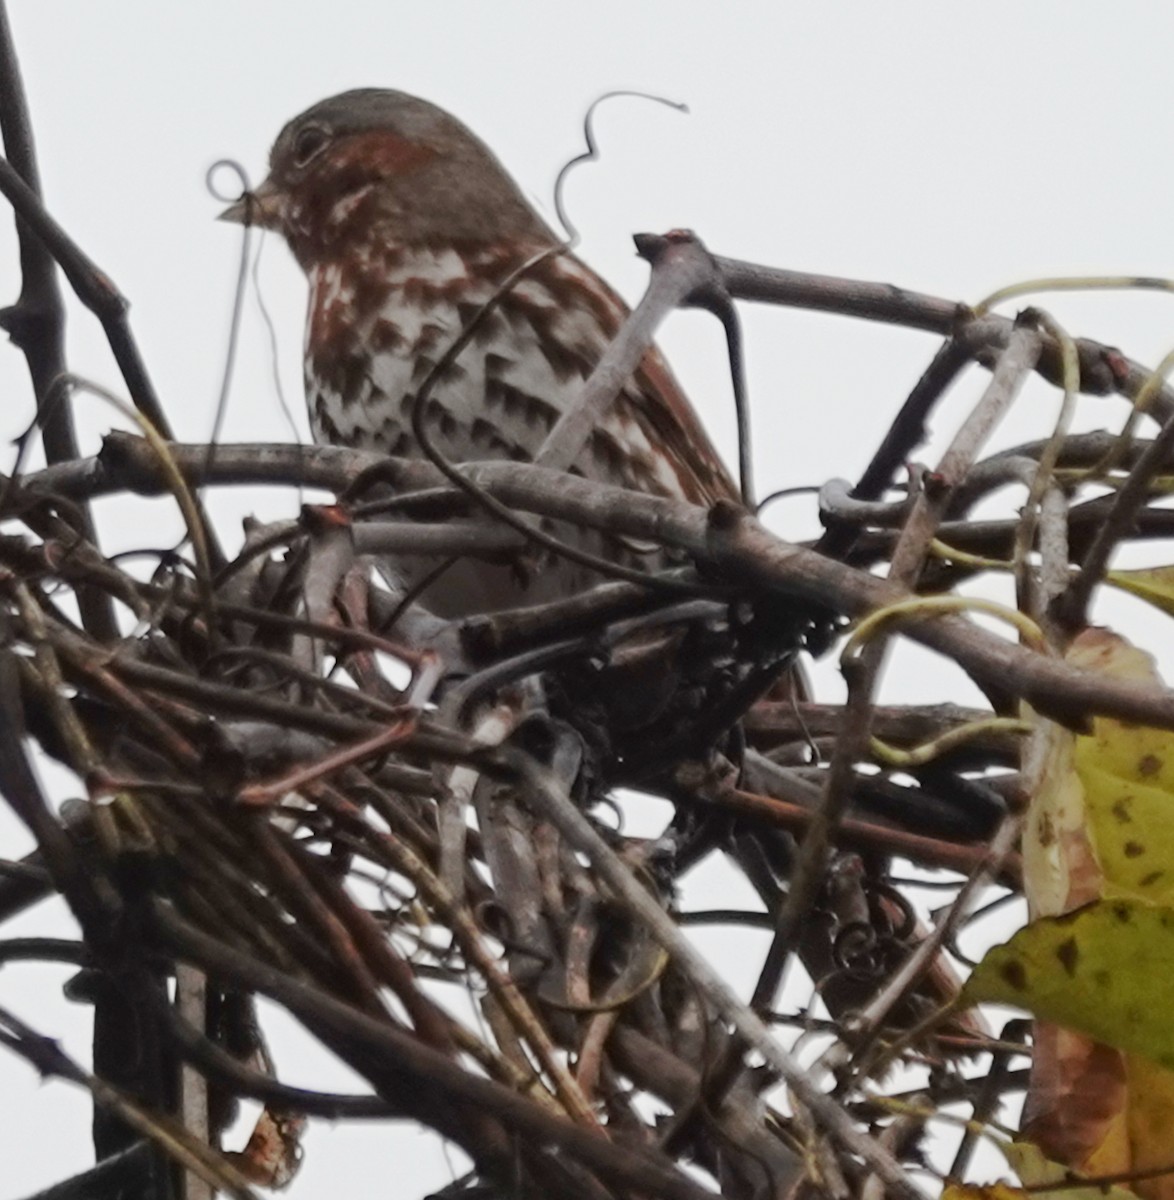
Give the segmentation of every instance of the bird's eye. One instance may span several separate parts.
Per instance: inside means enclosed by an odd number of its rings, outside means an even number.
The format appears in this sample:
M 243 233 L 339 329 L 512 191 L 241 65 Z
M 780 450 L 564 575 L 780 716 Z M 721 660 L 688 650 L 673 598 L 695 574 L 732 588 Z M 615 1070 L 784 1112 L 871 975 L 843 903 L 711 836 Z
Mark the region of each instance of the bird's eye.
M 296 167 L 304 167 L 324 148 L 328 140 L 328 132 L 320 126 L 309 126 L 299 132 L 294 142 L 293 151 L 293 160 Z

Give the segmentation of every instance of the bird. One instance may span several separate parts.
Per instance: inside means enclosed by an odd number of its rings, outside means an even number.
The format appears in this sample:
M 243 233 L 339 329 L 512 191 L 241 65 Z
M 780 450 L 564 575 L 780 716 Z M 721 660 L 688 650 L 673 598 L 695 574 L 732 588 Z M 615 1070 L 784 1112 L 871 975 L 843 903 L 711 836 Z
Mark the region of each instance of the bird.
M 490 149 L 456 117 L 426 100 L 393 89 L 362 88 L 324 99 L 287 122 L 272 147 L 267 178 L 224 211 L 220 218 L 273 231 L 283 238 L 308 279 L 309 297 L 304 346 L 305 399 L 316 441 L 410 458 L 425 456 L 411 429 L 417 393 L 470 321 L 480 314 L 474 336 L 431 385 L 422 419 L 432 444 L 453 464 L 497 460 L 531 463 L 630 314 L 624 300 L 552 230 Z M 741 502 L 738 487 L 660 351 L 652 346 L 589 436 L 569 470 L 586 479 L 702 506 Z M 572 597 L 602 578 L 588 566 L 555 556 L 536 562 L 529 552 L 510 563 L 470 558 L 453 563 L 420 594 L 420 601 L 438 617 L 455 618 Z M 668 562 L 662 549 L 559 524 L 552 531 L 573 545 L 619 565 L 655 570 Z M 649 676 L 641 666 L 638 687 L 608 687 L 609 716 L 634 696 L 624 718 L 637 751 L 648 749 L 645 728 L 662 701 L 645 702 Z M 808 689 L 793 656 L 799 635 L 760 684 L 782 699 L 802 699 Z M 407 591 L 435 572 L 435 559 L 397 557 L 394 580 Z M 797 613 L 796 631 L 809 619 Z
M 272 146 L 267 179 L 220 214 L 226 220 L 259 226 L 282 236 L 309 281 L 309 303 L 304 345 L 306 400 L 315 441 L 412 458 L 423 456 L 410 424 L 417 392 L 473 315 L 500 291 L 495 307 L 483 315 L 470 342 L 433 382 L 422 413 L 428 439 L 452 463 L 494 460 L 531 462 L 629 314 L 626 304 L 599 275 L 564 246 L 490 149 L 458 119 L 424 99 L 391 89 L 362 88 L 324 99 L 287 123 Z M 651 347 L 569 468 L 580 477 L 701 505 L 738 500 L 738 488 L 660 352 Z M 590 567 L 553 555 L 538 559 L 532 551 L 504 563 L 467 558 L 453 563 L 419 597 L 426 608 L 445 619 L 573 597 L 602 577 Z M 545 528 L 610 562 L 651 570 L 667 564 L 661 549 L 560 524 Z M 424 580 L 437 561 L 405 556 L 394 563 L 395 583 L 408 590 Z M 511 274 L 537 255 L 539 260 L 504 289 Z

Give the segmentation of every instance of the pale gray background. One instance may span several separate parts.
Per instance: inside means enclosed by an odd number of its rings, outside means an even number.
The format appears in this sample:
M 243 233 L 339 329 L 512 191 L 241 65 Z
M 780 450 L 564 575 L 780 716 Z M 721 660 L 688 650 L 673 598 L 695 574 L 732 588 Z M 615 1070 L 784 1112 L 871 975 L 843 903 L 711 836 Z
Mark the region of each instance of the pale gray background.
M 604 160 L 575 172 L 566 195 L 590 261 L 632 299 L 647 275 L 631 251 L 631 232 L 693 226 L 715 251 L 800 269 L 887 281 L 972 302 L 1002 284 L 1043 273 L 1172 273 L 1170 63 L 1174 10 L 1168 3 L 994 0 L 983 4 L 707 3 L 389 3 L 211 0 L 185 4 L 142 0 L 16 0 L 12 5 L 50 209 L 132 300 L 134 329 L 179 436 L 207 436 L 222 368 L 240 233 L 215 223 L 203 172 L 215 158 L 235 156 L 260 180 L 269 144 L 284 120 L 319 98 L 348 87 L 381 84 L 417 92 L 454 110 L 490 143 L 535 199 L 546 204 L 558 165 L 581 148 L 580 117 L 591 98 L 612 87 L 635 87 L 689 102 L 692 116 L 636 101 L 613 101 L 597 118 Z M 857 473 L 936 345 L 927 335 L 764 307 L 745 311 L 760 490 Z M 0 1055 L 0 1198 L 19 1197 L 89 1162 L 85 1098 Z M 337 1128 L 315 1125 L 294 1197 L 418 1195 L 451 1175 L 434 1139 L 409 1129 Z M 1041 301 L 1074 332 L 1096 336 L 1153 363 L 1174 343 L 1174 296 L 1051 297 Z M 660 340 L 724 450 L 732 451 L 732 422 L 720 331 L 710 317 L 674 316 Z M 265 332 L 250 296 L 225 438 L 286 439 Z M 304 288 L 283 247 L 272 242 L 261 259 L 262 291 L 276 323 L 284 390 L 303 430 L 299 360 Z M 0 999 L 86 1056 L 85 1015 L 58 998 L 57 973 L 19 965 L 0 973 Z M 177 528 L 146 503 L 100 510 L 109 548 L 166 543 Z M 884 682 L 887 698 L 943 697 L 959 684 L 955 673 L 927 655 L 906 654 Z M 71 312 L 70 365 L 118 391 L 121 385 L 93 320 Z M 31 412 L 21 358 L 6 348 L 0 351 L 0 437 L 17 434 Z M 999 439 L 1041 435 L 1056 416 L 1056 394 L 1040 386 L 1029 393 Z M 323 1085 L 317 1057 L 275 1020 L 275 1040 L 291 1080 Z M 289 514 L 291 497 L 262 493 L 215 504 L 217 514 Z M 0 303 L 13 298 L 18 283 L 11 227 L 0 220 Z M 792 501 L 772 512 L 777 529 L 796 538 L 812 531 L 810 501 Z M 86 448 L 118 419 L 97 400 L 78 400 Z M 1082 401 L 1084 426 L 1119 425 L 1124 412 L 1118 400 Z M 937 428 L 948 433 L 982 384 L 977 373 L 954 396 Z M 23 854 L 28 838 L 0 812 L 0 855 Z M 2 932 L 49 932 L 57 923 L 43 908 Z M 748 978 L 754 963 L 726 949 L 722 965 Z M 55 795 L 76 794 L 76 785 L 54 771 Z M 838 683 L 829 667 L 820 685 L 832 696 Z M 1158 618 L 1146 614 L 1142 637 L 1152 638 Z M 1119 624 L 1142 611 L 1124 603 Z

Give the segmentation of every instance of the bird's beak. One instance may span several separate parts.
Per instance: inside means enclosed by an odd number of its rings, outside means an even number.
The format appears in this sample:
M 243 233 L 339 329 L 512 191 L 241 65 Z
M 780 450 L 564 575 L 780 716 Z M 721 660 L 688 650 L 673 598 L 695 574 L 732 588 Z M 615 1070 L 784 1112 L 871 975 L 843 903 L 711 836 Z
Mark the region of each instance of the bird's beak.
M 266 179 L 256 190 L 242 194 L 240 198 L 220 213 L 217 220 L 275 230 L 280 228 L 280 220 L 284 206 L 284 196 L 270 179 Z

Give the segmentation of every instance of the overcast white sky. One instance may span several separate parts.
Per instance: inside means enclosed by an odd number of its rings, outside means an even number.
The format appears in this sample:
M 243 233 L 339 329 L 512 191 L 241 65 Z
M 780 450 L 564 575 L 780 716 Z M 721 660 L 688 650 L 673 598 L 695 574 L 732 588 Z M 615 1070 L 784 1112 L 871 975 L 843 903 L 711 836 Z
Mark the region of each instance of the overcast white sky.
M 488 141 L 533 197 L 547 203 L 557 167 L 581 148 L 580 115 L 598 93 L 622 86 L 688 102 L 691 116 L 635 101 L 614 101 L 597 116 L 604 158 L 573 175 L 566 200 L 585 237 L 583 254 L 632 300 L 647 275 L 631 249 L 631 232 L 689 225 L 717 252 L 803 270 L 875 279 L 973 302 L 1006 282 L 1037 275 L 1103 273 L 1174 274 L 1171 71 L 1174 6 L 1160 0 L 990 0 L 978 3 L 620 2 L 362 3 L 355 0 L 208 0 L 187 4 L 134 0 L 13 0 L 10 6 L 34 117 L 49 208 L 130 298 L 141 347 L 179 437 L 202 440 L 210 430 L 224 353 L 240 233 L 211 220 L 220 205 L 205 191 L 204 170 L 218 157 L 238 158 L 259 182 L 270 142 L 285 120 L 319 98 L 353 86 L 384 85 L 416 92 L 452 109 Z M 760 490 L 857 474 L 936 345 L 927 335 L 762 307 L 745 312 Z M 59 1085 L 39 1087 L 27 1069 L 0 1056 L 0 1129 L 6 1130 L 0 1200 L 19 1197 L 86 1164 L 88 1106 Z M 1071 331 L 1118 344 L 1133 357 L 1155 363 L 1174 342 L 1174 296 L 1053 297 L 1042 301 Z M 670 320 L 660 340 L 722 447 L 732 450 L 732 423 L 720 332 L 710 317 L 687 313 Z M 325 1130 L 314 1134 L 295 1198 L 334 1196 L 343 1175 L 356 1195 L 388 1193 L 386 1133 Z M 250 299 L 225 438 L 285 439 L 264 328 Z M 276 322 L 281 378 L 302 429 L 300 350 L 304 287 L 284 248 L 273 241 L 261 259 L 263 293 Z M 14 967 L 0 975 L 0 997 L 85 1053 L 85 1029 L 32 968 Z M 448 1167 L 422 1134 L 405 1133 L 391 1192 L 412 1197 L 449 1179 Z M 71 367 L 121 390 L 97 326 L 79 310 L 70 317 Z M 0 348 L 0 438 L 16 435 L 32 413 L 21 359 Z M 1055 418 L 1056 396 L 1043 387 L 1030 391 L 1000 440 L 1041 435 Z M 146 522 L 146 507 L 103 512 L 111 548 L 167 539 Z M 12 229 L 0 220 L 0 304 L 14 297 L 18 284 Z M 913 657 L 918 671 L 886 680 L 886 696 L 924 695 L 933 660 Z M 91 451 L 114 417 L 95 401 L 81 399 L 83 436 Z M 809 502 L 776 508 L 775 525 L 790 537 L 812 531 Z M 1120 402 L 1095 399 L 1080 406 L 1086 428 L 1120 423 Z M 977 373 L 946 408 L 940 428 L 948 434 L 984 380 Z M 291 498 L 258 494 L 247 501 L 266 515 L 290 512 Z M 0 856 L 24 852 L 23 835 L 1 823 Z M 18 931 L 46 930 L 44 915 L 32 914 Z

